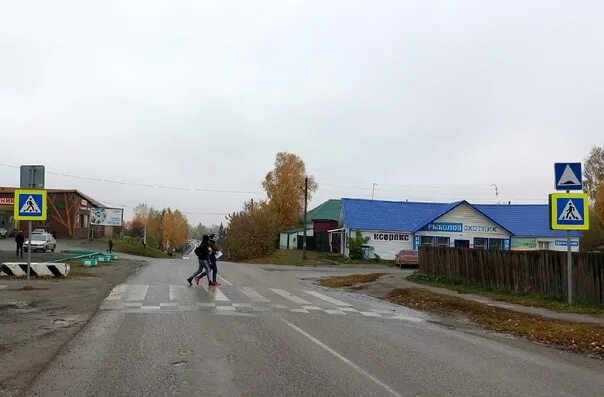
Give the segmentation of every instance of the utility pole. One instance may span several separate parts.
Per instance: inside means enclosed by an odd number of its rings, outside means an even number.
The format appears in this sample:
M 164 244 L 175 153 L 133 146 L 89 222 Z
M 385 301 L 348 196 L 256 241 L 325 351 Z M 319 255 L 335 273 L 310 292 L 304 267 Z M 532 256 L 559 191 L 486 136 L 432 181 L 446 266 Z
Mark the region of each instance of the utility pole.
M 373 183 L 372 194 L 372 202 L 374 199 L 375 188 L 377 184 L 375 183 Z
M 303 253 L 302 257 L 304 261 L 305 260 L 307 259 L 306 248 L 307 232 L 306 228 L 307 224 L 307 213 L 308 191 L 308 177 L 305 177 L 304 196 L 304 210 L 303 231 Z
M 251 211 L 253 214 L 254 208 L 254 201 L 252 197 L 251 202 Z

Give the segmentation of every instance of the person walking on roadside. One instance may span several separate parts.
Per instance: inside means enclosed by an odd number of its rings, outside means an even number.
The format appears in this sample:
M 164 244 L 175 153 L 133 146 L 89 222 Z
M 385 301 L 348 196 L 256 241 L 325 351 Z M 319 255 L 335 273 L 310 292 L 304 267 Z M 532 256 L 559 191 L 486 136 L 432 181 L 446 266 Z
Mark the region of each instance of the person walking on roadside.
M 112 239 L 110 238 L 108 241 L 108 248 L 107 252 L 110 253 L 112 253 L 113 243 Z
M 196 248 L 194 252 L 198 257 L 199 266 L 197 271 L 186 280 L 191 287 L 194 278 L 196 278 L 197 285 L 199 281 L 202 277 L 207 275 L 208 279 L 208 285 L 211 286 L 209 262 L 209 256 L 211 252 L 211 249 L 209 245 L 209 236 L 204 234 L 201 244 Z M 199 276 L 199 278 L 195 277 Z
M 23 247 L 25 239 L 24 236 L 23 232 L 20 230 L 17 234 L 15 238 L 16 246 L 16 253 L 17 257 L 22 258 L 23 258 Z

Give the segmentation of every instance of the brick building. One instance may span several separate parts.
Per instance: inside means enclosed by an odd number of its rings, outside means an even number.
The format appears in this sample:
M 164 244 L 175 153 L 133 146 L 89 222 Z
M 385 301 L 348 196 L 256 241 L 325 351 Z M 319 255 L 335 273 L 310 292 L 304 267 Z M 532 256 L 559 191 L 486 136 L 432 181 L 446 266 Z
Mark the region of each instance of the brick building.
M 32 229 L 42 228 L 56 235 L 57 238 L 73 238 L 77 239 L 86 238 L 90 235 L 89 217 L 92 208 L 106 208 L 103 204 L 76 190 L 52 189 L 46 189 L 48 194 L 48 200 L 47 221 L 32 221 Z M 0 225 L 10 232 L 14 229 L 27 230 L 27 222 L 21 220 L 21 224 L 13 219 L 15 187 L 0 187 Z M 95 236 L 111 236 L 114 228 L 103 226 L 91 226 Z

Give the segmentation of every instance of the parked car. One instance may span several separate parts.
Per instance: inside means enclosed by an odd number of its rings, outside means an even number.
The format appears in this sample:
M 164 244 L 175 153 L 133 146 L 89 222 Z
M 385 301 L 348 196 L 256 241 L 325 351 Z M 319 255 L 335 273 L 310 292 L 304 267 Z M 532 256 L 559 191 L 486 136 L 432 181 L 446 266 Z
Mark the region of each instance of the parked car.
M 418 251 L 406 250 L 402 250 L 397 254 L 395 256 L 395 264 L 401 267 L 408 265 L 417 266 L 419 263 Z
M 0 238 L 7 238 L 8 234 L 8 230 L 4 228 L 0 228 Z
M 45 229 L 36 229 L 31 233 L 47 233 Z
M 56 241 L 52 235 L 48 233 L 32 233 L 31 238 L 31 246 L 32 252 L 37 251 L 42 251 L 44 252 L 49 251 L 54 252 L 56 248 Z M 26 253 L 28 251 L 29 239 L 25 240 L 23 249 Z

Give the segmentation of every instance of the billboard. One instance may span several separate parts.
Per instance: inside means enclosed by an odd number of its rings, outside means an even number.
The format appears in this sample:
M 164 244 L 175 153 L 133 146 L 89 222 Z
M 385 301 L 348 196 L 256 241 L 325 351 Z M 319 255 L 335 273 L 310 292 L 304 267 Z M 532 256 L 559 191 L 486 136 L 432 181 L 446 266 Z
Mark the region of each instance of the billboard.
M 115 226 L 122 226 L 123 214 L 123 209 L 113 208 L 92 208 L 90 216 L 90 225 Z

